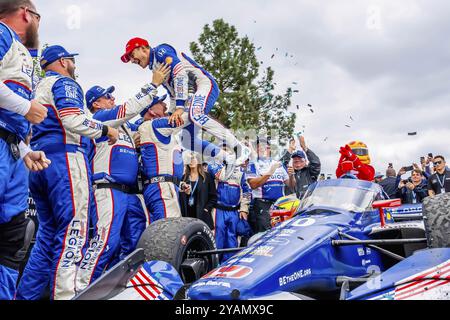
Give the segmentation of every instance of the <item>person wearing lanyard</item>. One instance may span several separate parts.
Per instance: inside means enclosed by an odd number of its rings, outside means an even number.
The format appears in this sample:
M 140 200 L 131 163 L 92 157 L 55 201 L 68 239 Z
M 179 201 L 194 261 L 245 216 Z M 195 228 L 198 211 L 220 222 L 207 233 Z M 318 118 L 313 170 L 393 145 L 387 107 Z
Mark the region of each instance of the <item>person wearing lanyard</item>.
M 185 166 L 185 173 L 183 177 L 183 181 L 187 186 L 180 194 L 180 204 L 182 215 L 185 217 L 190 217 L 199 219 L 205 222 L 209 226 L 211 230 L 214 229 L 214 223 L 211 213 L 217 202 L 217 191 L 213 177 L 209 173 L 204 171 L 203 168 L 200 154 L 187 151 L 183 154 Z
M 432 196 L 443 193 L 450 192 L 450 171 L 447 169 L 445 159 L 443 156 L 435 156 L 433 160 L 433 165 L 435 169 L 435 173 L 428 180 L 428 195 Z
M 396 196 L 402 199 L 402 203 L 407 204 L 411 204 L 422 203 L 423 199 L 427 196 L 427 185 L 426 181 L 423 176 L 421 170 L 416 169 L 412 172 L 410 180 L 404 180 L 400 182 L 398 186 L 398 190 Z

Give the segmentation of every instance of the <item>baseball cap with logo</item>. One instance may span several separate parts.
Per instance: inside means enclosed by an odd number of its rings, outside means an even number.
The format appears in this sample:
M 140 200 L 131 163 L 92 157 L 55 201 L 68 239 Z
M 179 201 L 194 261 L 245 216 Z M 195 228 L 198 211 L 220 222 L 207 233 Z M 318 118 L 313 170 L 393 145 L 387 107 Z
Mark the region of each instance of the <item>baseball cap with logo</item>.
M 108 87 L 110 88 L 105 89 L 99 86 L 95 86 L 93 87 L 87 91 L 85 96 L 88 109 L 91 109 L 94 102 L 98 99 L 104 96 L 109 93 L 109 94 L 114 92 L 115 91 L 115 87 L 114 86 Z
M 128 63 L 130 60 L 130 55 L 133 50 L 139 47 L 145 46 L 149 46 L 149 44 L 147 40 L 141 38 L 135 37 L 137 38 L 133 38 L 128 41 L 125 48 L 125 53 L 121 56 L 121 60 L 125 63 Z
M 58 45 L 54 45 L 46 48 L 42 53 L 40 62 L 42 70 L 43 69 L 47 67 L 47 66 L 61 58 L 73 58 L 73 57 L 78 55 L 78 53 L 70 53 L 63 47 Z

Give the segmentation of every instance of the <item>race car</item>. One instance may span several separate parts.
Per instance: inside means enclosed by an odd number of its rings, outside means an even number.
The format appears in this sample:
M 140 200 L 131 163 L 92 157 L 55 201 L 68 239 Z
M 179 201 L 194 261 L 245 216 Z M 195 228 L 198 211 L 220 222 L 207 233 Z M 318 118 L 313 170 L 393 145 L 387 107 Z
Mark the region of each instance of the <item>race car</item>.
M 382 191 L 379 185 L 365 181 L 353 179 L 337 179 L 318 182 L 310 186 L 294 216 L 266 232 L 253 236 L 246 248 L 216 250 L 213 234 L 204 223 L 195 219 L 181 218 L 161 220 L 149 226 L 141 238 L 138 251 L 99 279 L 76 298 L 81 299 L 193 299 L 234 300 L 269 299 L 450 299 L 450 194 L 445 194 L 426 199 L 422 205 L 401 206 L 400 199 L 382 200 Z M 237 254 L 217 267 L 218 254 L 235 250 Z

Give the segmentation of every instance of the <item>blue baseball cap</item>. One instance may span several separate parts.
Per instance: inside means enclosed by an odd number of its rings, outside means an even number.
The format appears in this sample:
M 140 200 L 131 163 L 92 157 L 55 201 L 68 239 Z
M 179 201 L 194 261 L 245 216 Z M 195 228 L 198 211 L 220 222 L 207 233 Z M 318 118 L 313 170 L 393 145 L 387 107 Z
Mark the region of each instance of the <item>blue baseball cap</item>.
M 299 150 L 296 151 L 292 154 L 291 158 L 298 157 L 305 159 L 306 157 L 305 153 L 303 151 Z
M 104 96 L 109 93 L 110 94 L 114 92 L 115 91 L 115 87 L 114 86 L 108 87 L 110 88 L 105 89 L 99 86 L 94 86 L 87 91 L 85 96 L 87 104 L 88 109 L 91 109 L 94 102 L 98 99 Z
M 144 117 L 147 112 L 151 107 L 160 102 L 165 100 L 167 98 L 167 94 L 164 95 L 159 97 L 157 96 L 154 97 L 152 103 L 148 106 L 142 111 L 141 110 L 140 116 L 143 117 Z
M 42 53 L 40 62 L 41 66 L 44 70 L 47 66 L 61 58 L 70 58 L 78 55 L 78 53 L 69 53 L 66 49 L 61 46 L 57 45 L 53 45 L 46 48 Z

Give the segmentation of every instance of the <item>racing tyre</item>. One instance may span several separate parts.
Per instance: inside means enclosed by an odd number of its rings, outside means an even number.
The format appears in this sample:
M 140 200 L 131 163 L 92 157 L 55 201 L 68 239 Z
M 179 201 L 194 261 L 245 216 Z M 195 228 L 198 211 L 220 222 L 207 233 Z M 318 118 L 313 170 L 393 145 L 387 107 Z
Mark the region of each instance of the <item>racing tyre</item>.
M 450 193 L 443 193 L 445 194 L 440 194 L 433 197 L 428 197 L 423 200 L 423 216 L 428 245 L 431 248 L 439 248 L 450 247 Z
M 180 274 L 186 283 L 186 279 L 183 275 L 184 271 L 182 272 L 183 267 L 182 264 L 189 259 L 194 258 L 192 261 L 196 259 L 203 266 L 200 271 L 196 269 L 198 278 L 215 268 L 218 264 L 218 255 L 195 256 L 194 251 L 217 250 L 216 246 L 214 236 L 209 227 L 202 221 L 198 219 L 180 217 L 178 218 L 169 218 L 159 220 L 149 225 L 142 235 L 140 239 L 137 247 L 144 249 L 146 261 L 155 260 L 164 261 L 170 263 Z

